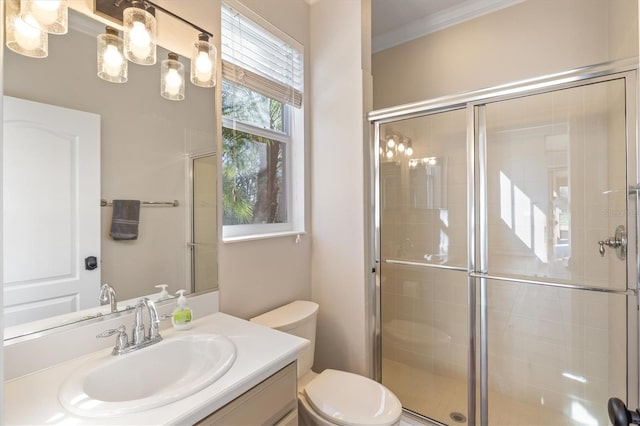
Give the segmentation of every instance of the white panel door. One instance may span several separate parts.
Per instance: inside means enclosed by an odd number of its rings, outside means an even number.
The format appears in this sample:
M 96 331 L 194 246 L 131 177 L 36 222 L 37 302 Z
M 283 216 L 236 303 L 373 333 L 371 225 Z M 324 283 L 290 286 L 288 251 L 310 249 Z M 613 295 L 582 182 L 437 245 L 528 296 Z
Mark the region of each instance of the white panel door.
M 76 311 L 97 305 L 100 281 L 100 267 L 90 270 L 85 267 L 85 257 L 94 256 L 100 260 L 100 115 L 4 96 L 3 200 L 4 248 L 4 315 L 5 327 Z

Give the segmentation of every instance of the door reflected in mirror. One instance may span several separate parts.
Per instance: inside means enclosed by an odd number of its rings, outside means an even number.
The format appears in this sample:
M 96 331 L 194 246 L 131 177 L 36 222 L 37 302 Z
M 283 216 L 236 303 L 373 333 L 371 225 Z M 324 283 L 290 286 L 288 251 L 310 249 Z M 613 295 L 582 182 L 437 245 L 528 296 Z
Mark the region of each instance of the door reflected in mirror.
M 212 153 L 192 158 L 191 162 L 192 172 L 192 241 L 191 246 L 192 272 L 192 290 L 197 292 L 217 287 L 217 262 L 212 260 L 217 260 L 217 239 L 216 190 L 217 156 Z

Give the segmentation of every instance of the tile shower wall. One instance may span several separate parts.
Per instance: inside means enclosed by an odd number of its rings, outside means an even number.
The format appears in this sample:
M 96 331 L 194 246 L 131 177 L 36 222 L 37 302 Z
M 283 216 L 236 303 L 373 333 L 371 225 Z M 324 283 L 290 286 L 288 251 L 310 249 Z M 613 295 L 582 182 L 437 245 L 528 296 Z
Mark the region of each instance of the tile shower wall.
M 388 268 L 382 283 L 383 293 L 382 313 L 383 323 L 383 357 L 406 363 L 413 366 L 423 368 L 431 372 L 466 380 L 467 374 L 468 329 L 467 280 L 465 272 L 434 270 L 425 271 L 418 268 L 394 265 Z
M 382 240 L 383 257 L 452 266 L 467 267 L 467 207 L 466 118 L 465 109 L 404 121 L 381 127 L 382 146 L 380 172 L 382 198 L 381 203 L 381 220 L 384 225 Z M 395 145 L 389 148 L 389 141 L 392 137 Z M 406 147 L 403 151 L 397 150 L 401 143 Z M 407 150 L 410 146 L 413 151 L 410 156 Z
M 489 385 L 492 390 L 524 402 L 554 410 L 579 423 L 594 424 L 607 424 L 606 402 L 611 395 L 624 395 L 626 391 L 626 381 L 616 381 L 609 375 L 609 365 L 626 366 L 626 340 L 610 342 L 609 331 L 613 324 L 624 324 L 626 319 L 626 296 L 493 281 L 488 282 L 488 309 Z M 490 398 L 488 410 L 501 411 L 501 407 L 493 406 Z
M 488 253 L 490 274 L 618 289 L 626 288 L 625 265 L 614 256 L 599 256 L 597 242 L 612 235 L 616 227 L 609 223 L 625 224 L 626 174 L 624 81 L 615 81 L 493 103 L 486 106 L 487 128 L 487 155 Z
M 487 135 L 488 268 L 490 275 L 618 290 L 626 289 L 626 264 L 608 248 L 604 257 L 599 254 L 597 242 L 611 236 L 618 224 L 625 224 L 626 190 L 625 86 L 622 80 L 611 81 L 486 105 Z M 512 282 L 488 281 L 489 388 L 502 394 L 561 413 L 575 423 L 598 424 L 607 423 L 606 401 L 611 395 L 626 396 L 626 337 L 624 331 L 626 324 L 626 296 L 563 288 L 556 288 Z M 489 399 L 490 411 L 501 411 Z
M 384 262 L 381 269 L 382 349 L 383 362 L 382 381 L 399 396 L 405 408 L 424 414 L 426 406 L 442 405 L 441 413 L 449 413 L 449 408 L 466 413 L 466 387 L 468 346 L 467 263 L 467 199 L 466 110 L 458 110 L 404 121 L 381 127 L 381 162 L 380 167 L 381 203 L 381 247 L 383 260 L 435 265 L 432 269 Z M 421 377 L 429 382 L 429 389 L 451 389 L 447 392 L 425 392 L 425 384 Z M 448 414 L 430 414 L 439 421 L 449 422 Z M 463 271 L 438 269 L 439 266 L 456 267 Z M 434 398 L 443 399 L 438 404 Z

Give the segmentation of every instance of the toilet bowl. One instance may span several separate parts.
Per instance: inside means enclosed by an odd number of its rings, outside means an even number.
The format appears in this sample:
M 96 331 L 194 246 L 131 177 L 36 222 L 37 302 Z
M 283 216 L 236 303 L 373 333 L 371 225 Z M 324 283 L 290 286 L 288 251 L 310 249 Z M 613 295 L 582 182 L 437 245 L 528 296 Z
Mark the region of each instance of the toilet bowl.
M 249 321 L 301 337 L 311 341 L 309 347 L 298 355 L 298 392 L 299 424 L 304 425 L 379 426 L 390 426 L 399 424 L 402 411 L 401 403 L 393 393 L 381 384 L 363 376 L 339 370 L 327 369 L 318 374 L 311 370 L 315 346 L 315 334 L 318 305 L 312 302 L 296 301 L 253 318 Z

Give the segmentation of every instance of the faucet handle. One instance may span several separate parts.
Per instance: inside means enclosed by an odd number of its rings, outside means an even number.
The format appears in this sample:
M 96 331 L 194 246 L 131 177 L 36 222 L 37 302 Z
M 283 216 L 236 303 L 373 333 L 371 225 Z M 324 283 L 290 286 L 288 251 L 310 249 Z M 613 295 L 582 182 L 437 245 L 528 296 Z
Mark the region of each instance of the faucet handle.
M 113 351 L 115 353 L 120 351 L 125 348 L 128 344 L 128 337 L 126 331 L 125 325 L 121 325 L 116 329 L 112 329 L 106 330 L 96 336 L 96 338 L 102 338 L 109 337 L 115 334 L 119 334 L 116 339 L 116 344 Z

